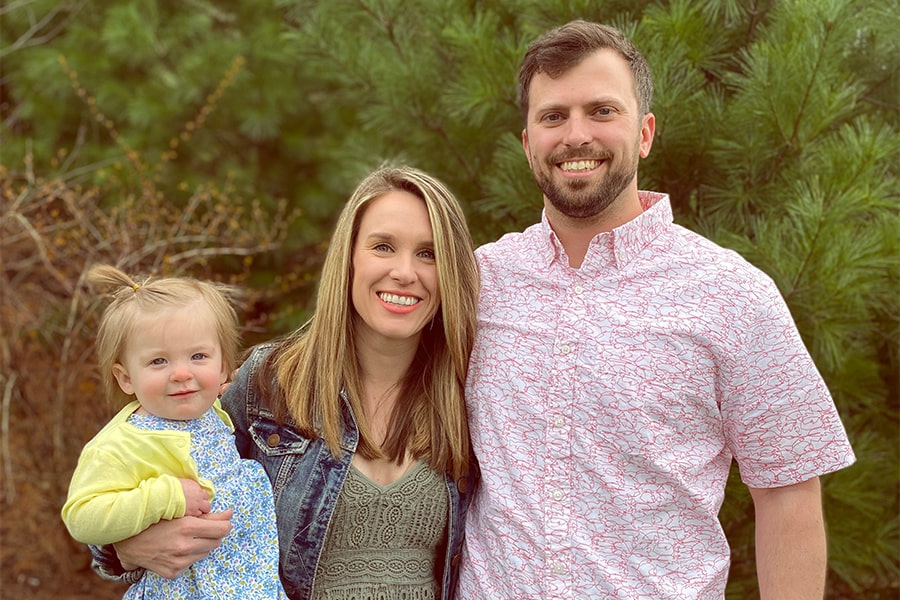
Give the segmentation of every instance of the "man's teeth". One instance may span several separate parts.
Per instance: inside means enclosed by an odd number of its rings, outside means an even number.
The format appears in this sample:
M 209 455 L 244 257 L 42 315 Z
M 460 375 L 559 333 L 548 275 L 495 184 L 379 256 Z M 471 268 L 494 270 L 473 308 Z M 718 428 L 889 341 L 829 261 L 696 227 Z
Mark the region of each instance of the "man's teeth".
M 576 171 L 584 171 L 593 169 L 600 165 L 600 161 L 594 160 L 582 160 L 578 161 L 562 162 L 560 168 L 565 171 L 569 172 Z
M 384 293 L 380 293 L 379 296 L 382 300 L 388 303 L 406 306 L 410 306 L 419 302 L 418 298 L 407 296 L 401 296 L 394 294 Z

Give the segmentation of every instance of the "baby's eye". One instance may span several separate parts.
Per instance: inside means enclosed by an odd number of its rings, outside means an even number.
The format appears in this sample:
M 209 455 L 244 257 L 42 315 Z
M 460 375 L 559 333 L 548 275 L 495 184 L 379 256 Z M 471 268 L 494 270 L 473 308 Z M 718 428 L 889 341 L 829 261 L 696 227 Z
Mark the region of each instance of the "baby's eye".
M 197 361 L 207 359 L 208 355 L 204 353 L 194 353 L 196 354 L 192 355 L 192 360 L 193 360 Z
M 151 359 L 150 364 L 154 366 L 161 366 L 166 364 L 166 359 L 159 357 L 158 358 Z

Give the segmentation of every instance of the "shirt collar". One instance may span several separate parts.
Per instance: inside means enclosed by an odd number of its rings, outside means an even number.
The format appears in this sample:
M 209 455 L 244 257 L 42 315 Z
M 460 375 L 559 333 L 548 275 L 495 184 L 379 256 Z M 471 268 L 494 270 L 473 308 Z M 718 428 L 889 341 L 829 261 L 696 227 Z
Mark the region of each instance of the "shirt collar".
M 581 269 L 585 270 L 611 266 L 619 270 L 631 261 L 648 245 L 673 223 L 673 214 L 668 194 L 649 191 L 638 191 L 643 212 L 635 218 L 609 232 L 603 232 L 594 237 L 590 244 Z M 557 260 L 567 265 L 568 261 L 564 248 L 550 225 L 544 209 L 542 213 L 541 225 L 542 239 L 546 240 L 545 255 L 548 265 Z

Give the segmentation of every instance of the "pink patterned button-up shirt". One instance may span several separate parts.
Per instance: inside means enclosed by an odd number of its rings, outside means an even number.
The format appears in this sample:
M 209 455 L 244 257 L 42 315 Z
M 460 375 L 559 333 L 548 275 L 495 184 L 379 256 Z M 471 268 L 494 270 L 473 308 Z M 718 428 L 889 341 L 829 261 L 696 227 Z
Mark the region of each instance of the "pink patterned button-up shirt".
M 483 278 L 478 335 L 470 366 L 467 396 L 472 435 L 483 478 L 468 516 L 459 592 L 460 599 L 722 599 L 729 566 L 729 548 L 717 518 L 733 457 L 747 486 L 765 488 L 797 483 L 850 465 L 855 459 L 829 393 L 800 338 L 785 303 L 771 279 L 737 255 L 675 224 L 667 195 L 641 191 L 645 212 L 633 221 L 593 239 L 581 268 L 572 269 L 547 220 L 477 250 Z

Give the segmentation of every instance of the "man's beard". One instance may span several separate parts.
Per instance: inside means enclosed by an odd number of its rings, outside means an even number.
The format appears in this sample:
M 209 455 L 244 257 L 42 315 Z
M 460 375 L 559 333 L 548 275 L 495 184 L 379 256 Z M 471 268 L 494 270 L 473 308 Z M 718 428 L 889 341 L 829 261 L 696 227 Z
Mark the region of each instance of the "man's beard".
M 636 176 L 638 163 L 637 158 L 627 160 L 626 164 L 619 168 L 611 170 L 596 184 L 588 180 L 572 180 L 560 185 L 555 182 L 549 174 L 557 164 L 569 157 L 550 157 L 547 163 L 548 171 L 532 170 L 536 183 L 552 206 L 563 215 L 575 219 L 582 219 L 598 216 L 611 206 Z M 597 159 L 605 160 L 607 165 L 611 165 L 611 155 L 607 154 Z

